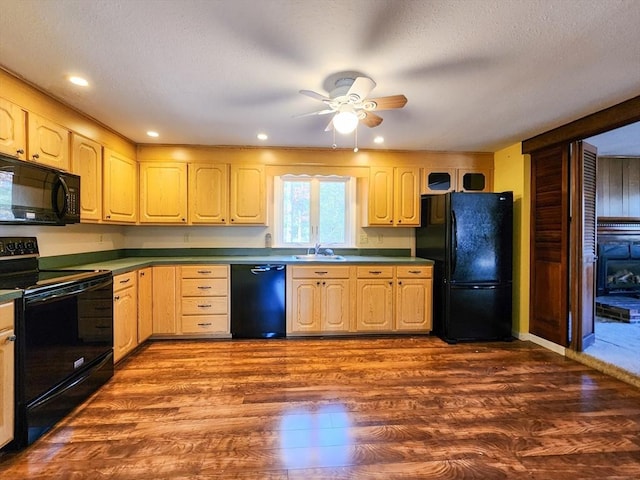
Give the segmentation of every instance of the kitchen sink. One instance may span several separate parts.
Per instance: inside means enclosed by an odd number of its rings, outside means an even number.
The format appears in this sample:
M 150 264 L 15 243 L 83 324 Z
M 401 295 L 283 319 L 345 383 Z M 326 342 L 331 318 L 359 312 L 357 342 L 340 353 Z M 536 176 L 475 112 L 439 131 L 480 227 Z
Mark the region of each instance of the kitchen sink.
M 321 262 L 326 261 L 330 262 L 341 261 L 346 261 L 345 257 L 338 255 L 313 254 L 304 254 L 302 255 L 294 255 L 294 260 L 309 261 L 317 261 Z

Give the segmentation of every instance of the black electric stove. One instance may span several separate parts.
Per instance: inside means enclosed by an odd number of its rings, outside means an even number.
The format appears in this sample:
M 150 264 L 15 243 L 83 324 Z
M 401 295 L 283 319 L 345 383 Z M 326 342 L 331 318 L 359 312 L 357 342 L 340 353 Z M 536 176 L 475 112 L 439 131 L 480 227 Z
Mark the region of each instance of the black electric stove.
M 111 272 L 84 270 L 38 270 L 38 243 L 36 237 L 0 237 L 0 290 L 21 290 L 22 295 L 15 300 L 15 326 L 16 338 L 15 361 L 15 418 L 14 441 L 4 448 L 20 449 L 32 443 L 78 405 L 84 401 L 113 375 L 113 281 Z

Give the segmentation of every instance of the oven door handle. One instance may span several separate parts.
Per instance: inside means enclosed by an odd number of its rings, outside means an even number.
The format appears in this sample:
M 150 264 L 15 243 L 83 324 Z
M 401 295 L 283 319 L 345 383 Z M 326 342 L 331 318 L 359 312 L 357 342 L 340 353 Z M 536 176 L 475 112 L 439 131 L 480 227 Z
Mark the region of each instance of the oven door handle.
M 70 297 L 79 295 L 86 292 L 96 290 L 103 287 L 107 286 L 113 282 L 110 280 L 105 282 L 101 282 L 97 284 L 87 286 L 81 285 L 80 288 L 77 288 L 71 291 L 65 291 L 59 294 L 53 294 L 49 295 L 45 294 L 32 298 L 26 297 L 24 302 L 30 305 L 42 304 L 54 301 L 62 300 L 62 299 Z

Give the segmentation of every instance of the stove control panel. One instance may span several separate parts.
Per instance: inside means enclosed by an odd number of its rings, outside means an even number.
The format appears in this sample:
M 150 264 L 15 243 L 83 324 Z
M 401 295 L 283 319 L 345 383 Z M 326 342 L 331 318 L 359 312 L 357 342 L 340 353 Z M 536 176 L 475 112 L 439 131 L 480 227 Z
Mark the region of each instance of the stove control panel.
M 38 255 L 39 251 L 38 252 L 37 237 L 0 237 L 0 257 L 8 257 L 29 256 Z

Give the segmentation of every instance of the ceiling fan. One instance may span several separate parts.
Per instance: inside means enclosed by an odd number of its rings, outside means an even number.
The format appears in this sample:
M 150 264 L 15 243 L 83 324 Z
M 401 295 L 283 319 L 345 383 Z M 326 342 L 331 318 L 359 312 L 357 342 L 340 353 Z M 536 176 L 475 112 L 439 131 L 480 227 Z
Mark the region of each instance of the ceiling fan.
M 381 124 L 383 120 L 375 111 L 403 108 L 408 99 L 403 95 L 397 95 L 375 98 L 366 98 L 377 84 L 371 78 L 354 73 L 346 72 L 342 74 L 336 74 L 329 78 L 329 97 L 310 90 L 299 90 L 302 94 L 321 101 L 326 105 L 325 109 L 297 116 L 301 117 L 315 115 L 335 114 L 324 131 L 334 129 L 342 134 L 352 133 L 356 128 L 359 121 L 369 127 L 375 127 Z

